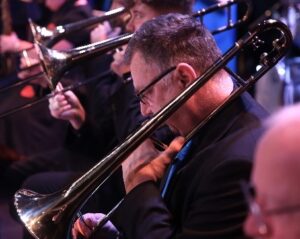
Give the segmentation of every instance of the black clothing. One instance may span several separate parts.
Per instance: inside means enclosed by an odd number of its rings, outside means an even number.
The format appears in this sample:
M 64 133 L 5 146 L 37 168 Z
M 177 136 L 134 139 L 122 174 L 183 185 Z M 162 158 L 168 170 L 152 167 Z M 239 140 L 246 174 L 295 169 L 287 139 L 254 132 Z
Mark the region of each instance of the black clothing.
M 0 119 L 0 144 L 5 145 L 16 150 L 20 155 L 28 156 L 58 147 L 63 143 L 66 131 L 66 123 L 53 119 L 48 109 L 48 103 L 46 101 L 28 109 L 23 110 L 4 118 Z M 18 88 L 1 94 L 1 113 L 16 106 L 31 102 L 39 98 L 41 95 L 37 95 L 32 98 L 27 98 L 20 96 L 20 89 Z
M 138 100 L 135 96 L 132 83 L 123 84 L 121 80 L 113 74 L 112 76 L 90 85 L 90 93 L 87 97 L 86 107 L 87 111 L 87 118 L 85 123 L 79 131 L 70 129 L 68 136 L 68 140 L 65 149 L 46 155 L 44 160 L 33 158 L 27 169 L 28 164 L 11 165 L 13 170 L 6 176 L 13 175 L 12 181 L 19 185 L 29 173 L 32 174 L 32 170 L 39 172 L 47 171 L 52 167 L 53 172 L 36 174 L 28 178 L 22 186 L 41 193 L 50 193 L 61 190 L 72 182 L 85 171 L 97 162 L 115 146 L 123 140 L 132 129 L 136 128 L 142 118 L 140 113 Z M 88 202 L 83 212 L 98 211 L 98 212 L 107 213 L 123 198 L 125 193 L 122 179 L 121 168 L 100 187 L 95 195 Z M 24 238 L 32 238 L 28 233 L 24 232 Z M 21 177 L 21 180 L 17 179 Z
M 161 238 L 198 238 L 223 239 L 244 238 L 242 231 L 242 224 L 247 212 L 239 184 L 240 179 L 249 180 L 254 148 L 257 141 L 262 132 L 261 121 L 266 115 L 265 111 L 246 93 L 221 112 L 197 133 L 192 140 L 193 146 L 182 168 L 178 171 L 168 192 L 168 196 L 164 202 L 160 195 L 159 187 L 152 182 L 145 182 L 135 188 L 126 196 L 124 201 L 114 214 L 111 220 L 118 229 L 123 233 L 125 238 L 136 239 Z

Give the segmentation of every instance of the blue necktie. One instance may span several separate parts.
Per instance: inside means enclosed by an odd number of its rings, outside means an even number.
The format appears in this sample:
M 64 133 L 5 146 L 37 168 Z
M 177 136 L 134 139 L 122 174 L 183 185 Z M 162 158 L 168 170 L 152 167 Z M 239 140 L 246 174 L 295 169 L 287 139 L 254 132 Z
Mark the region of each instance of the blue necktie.
M 180 150 L 172 161 L 168 171 L 167 175 L 165 179 L 164 184 L 162 187 L 161 194 L 162 198 L 165 198 L 166 196 L 167 191 L 175 174 L 181 166 L 183 163 L 183 162 L 187 156 L 192 146 L 192 140 L 191 140 L 187 142 L 184 147 Z

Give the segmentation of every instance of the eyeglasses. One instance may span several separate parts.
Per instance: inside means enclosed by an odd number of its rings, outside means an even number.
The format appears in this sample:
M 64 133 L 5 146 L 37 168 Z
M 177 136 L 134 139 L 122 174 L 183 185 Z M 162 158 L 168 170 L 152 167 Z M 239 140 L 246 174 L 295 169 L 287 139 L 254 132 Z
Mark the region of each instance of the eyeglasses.
M 162 79 L 168 74 L 176 69 L 176 66 L 172 66 L 174 67 L 169 68 L 161 73 L 150 82 L 146 87 L 136 94 L 136 95 L 140 101 L 141 102 L 144 104 L 146 103 L 145 100 L 145 92 L 155 85 L 157 83 Z
M 267 234 L 268 230 L 268 227 L 266 222 L 264 218 L 266 216 L 283 215 L 281 214 L 293 213 L 299 211 L 300 211 L 300 204 L 296 205 L 288 206 L 283 207 L 274 209 L 262 210 L 261 206 L 256 202 L 255 198 L 256 192 L 254 186 L 244 181 L 241 182 L 241 187 L 248 205 L 250 212 L 253 216 L 259 233 L 263 235 Z

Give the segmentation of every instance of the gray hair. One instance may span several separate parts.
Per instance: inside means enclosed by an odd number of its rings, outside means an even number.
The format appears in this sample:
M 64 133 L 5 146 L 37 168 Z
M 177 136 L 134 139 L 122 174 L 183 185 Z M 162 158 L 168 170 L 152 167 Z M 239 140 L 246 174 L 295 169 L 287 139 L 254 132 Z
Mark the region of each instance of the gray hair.
M 156 63 L 162 70 L 182 62 L 187 63 L 194 67 L 200 75 L 201 74 L 206 71 L 221 55 L 220 51 L 216 44 L 214 39 L 210 32 L 198 21 L 194 18 L 187 15 L 174 13 L 160 16 L 143 24 L 130 41 L 126 50 L 125 59 L 127 63 L 130 63 L 133 56 L 136 52 L 141 53 L 147 63 Z

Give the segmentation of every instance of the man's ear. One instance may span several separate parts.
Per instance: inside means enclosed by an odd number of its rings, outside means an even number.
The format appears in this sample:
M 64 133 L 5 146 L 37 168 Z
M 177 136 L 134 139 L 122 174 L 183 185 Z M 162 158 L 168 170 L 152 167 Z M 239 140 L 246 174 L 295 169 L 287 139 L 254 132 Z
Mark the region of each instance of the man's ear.
M 177 81 L 184 90 L 187 86 L 188 86 L 196 79 L 197 75 L 197 74 L 194 68 L 190 65 L 186 63 L 178 63 L 174 73 L 175 75 L 176 83 Z

